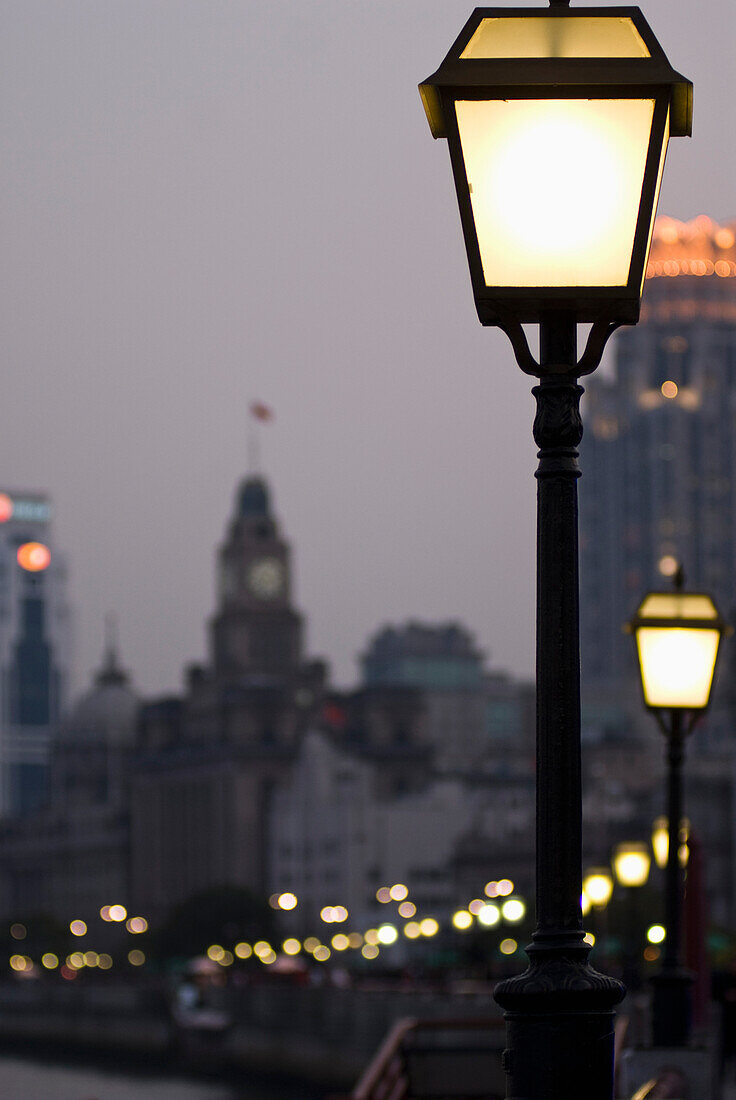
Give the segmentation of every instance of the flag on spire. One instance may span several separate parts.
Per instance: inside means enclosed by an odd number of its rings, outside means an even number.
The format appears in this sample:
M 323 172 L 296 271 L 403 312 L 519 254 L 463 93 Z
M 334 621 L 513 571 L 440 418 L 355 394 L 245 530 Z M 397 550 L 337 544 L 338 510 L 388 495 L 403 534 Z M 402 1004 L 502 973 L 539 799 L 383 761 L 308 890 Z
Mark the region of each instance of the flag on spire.
M 272 409 L 268 406 L 260 402 L 252 402 L 250 406 L 250 412 L 254 419 L 265 422 L 274 419 L 274 414 Z

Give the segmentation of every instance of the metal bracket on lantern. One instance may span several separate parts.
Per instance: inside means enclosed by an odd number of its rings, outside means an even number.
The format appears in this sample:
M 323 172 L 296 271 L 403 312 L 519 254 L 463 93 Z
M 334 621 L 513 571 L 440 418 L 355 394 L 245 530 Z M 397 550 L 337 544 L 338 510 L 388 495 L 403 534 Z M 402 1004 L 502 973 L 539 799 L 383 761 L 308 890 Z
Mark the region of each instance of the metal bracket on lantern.
M 588 336 L 584 352 L 579 361 L 572 366 L 568 363 L 557 365 L 553 364 L 542 366 L 537 362 L 532 354 L 522 325 L 516 318 L 506 315 L 497 325 L 509 339 L 518 365 L 524 373 L 540 378 L 547 375 L 568 375 L 579 377 L 592 373 L 599 365 L 608 340 L 615 330 L 626 322 L 599 319 L 594 322 Z

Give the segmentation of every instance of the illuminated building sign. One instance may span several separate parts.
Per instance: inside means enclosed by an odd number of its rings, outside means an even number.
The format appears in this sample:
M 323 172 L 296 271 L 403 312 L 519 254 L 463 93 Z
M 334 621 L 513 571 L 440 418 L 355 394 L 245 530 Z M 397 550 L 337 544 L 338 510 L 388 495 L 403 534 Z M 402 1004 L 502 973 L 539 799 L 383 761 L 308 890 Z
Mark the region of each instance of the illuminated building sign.
M 35 498 L 12 497 L 8 494 L 0 492 L 0 523 L 6 522 L 10 519 L 31 522 L 47 522 L 51 515 L 51 509 L 48 501 Z

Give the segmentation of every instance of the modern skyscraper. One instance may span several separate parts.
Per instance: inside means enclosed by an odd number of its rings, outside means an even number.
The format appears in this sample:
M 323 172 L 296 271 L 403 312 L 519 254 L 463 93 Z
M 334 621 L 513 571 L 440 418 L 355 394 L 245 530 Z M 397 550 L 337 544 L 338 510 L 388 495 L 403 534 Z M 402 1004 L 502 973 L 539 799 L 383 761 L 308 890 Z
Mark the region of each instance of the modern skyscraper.
M 621 633 L 646 588 L 667 587 L 677 563 L 682 563 L 689 588 L 711 591 L 726 614 L 736 603 L 736 440 L 733 433 L 736 410 L 736 222 L 722 227 L 703 215 L 686 224 L 670 218 L 657 219 L 639 326 L 622 329 L 616 341 L 616 363 L 612 378 L 602 374 L 587 381 L 583 408 L 586 433 L 581 449 L 583 476 L 581 483 L 581 624 L 583 672 L 587 695 L 603 684 L 635 676 L 633 643 Z
M 683 566 L 688 588 L 711 592 L 725 616 L 733 618 L 736 595 L 736 221 L 723 226 L 702 215 L 687 224 L 670 218 L 657 219 L 638 326 L 622 330 L 615 343 L 616 361 L 611 378 L 602 374 L 587 381 L 583 407 L 586 434 L 581 449 L 581 627 L 585 756 L 594 815 L 610 803 L 616 820 L 615 801 L 628 792 L 639 812 L 664 812 L 663 747 L 653 722 L 642 706 L 633 640 L 621 631 L 647 588 L 668 589 L 678 562 Z M 706 878 L 710 911 L 715 921 L 732 924 L 736 910 L 736 853 L 733 715 L 736 702 L 734 641 L 726 641 L 712 708 L 688 743 L 685 808 L 706 857 Z
M 0 816 L 24 813 L 39 807 L 45 796 L 50 742 L 64 704 L 69 668 L 69 618 L 65 595 L 65 567 L 52 545 L 50 524 L 51 512 L 49 499 L 41 494 L 0 491 Z

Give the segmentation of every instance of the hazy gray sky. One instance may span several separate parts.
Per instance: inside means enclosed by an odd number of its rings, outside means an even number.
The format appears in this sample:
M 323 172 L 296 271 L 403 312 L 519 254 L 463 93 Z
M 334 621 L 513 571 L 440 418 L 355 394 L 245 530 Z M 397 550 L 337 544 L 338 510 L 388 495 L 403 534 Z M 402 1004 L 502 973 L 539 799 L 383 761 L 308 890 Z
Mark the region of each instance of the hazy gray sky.
M 246 460 L 247 406 L 255 397 L 273 406 L 277 420 L 264 431 L 263 458 L 284 528 L 294 547 L 297 602 L 308 618 L 308 650 L 329 657 L 339 683 L 350 683 L 367 636 L 386 620 L 459 618 L 475 632 L 494 665 L 527 675 L 533 668 L 534 498 L 531 382 L 515 366 L 504 338 L 476 322 L 445 144 L 431 139 L 415 85 L 437 67 L 473 7 L 465 0 L 310 0 L 8 0 L 0 5 L 0 154 L 3 390 L 0 405 L 0 481 L 3 487 L 47 490 L 55 499 L 56 540 L 70 561 L 79 684 L 99 658 L 105 611 L 118 612 L 123 657 L 146 693 L 178 688 L 182 666 L 205 654 L 205 621 L 214 606 L 214 558 Z M 736 215 L 736 113 L 733 77 L 736 13 L 732 0 L 644 0 L 643 9 L 675 67 L 695 81 L 695 138 L 672 141 L 659 210 L 685 219 L 703 211 L 724 220 Z

